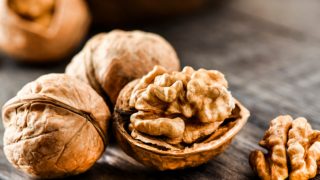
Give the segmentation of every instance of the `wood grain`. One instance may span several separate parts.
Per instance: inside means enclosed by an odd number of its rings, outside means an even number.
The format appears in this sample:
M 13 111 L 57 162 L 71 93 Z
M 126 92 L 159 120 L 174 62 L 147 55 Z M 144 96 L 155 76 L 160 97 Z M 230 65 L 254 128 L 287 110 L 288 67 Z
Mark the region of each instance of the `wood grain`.
M 250 169 L 248 162 L 248 156 L 251 150 L 259 148 L 257 143 L 262 137 L 264 132 L 268 126 L 270 120 L 280 114 L 289 114 L 295 117 L 302 116 L 307 117 L 314 129 L 320 129 L 320 98 L 318 94 L 320 90 L 320 33 L 317 21 L 320 9 L 314 7 L 320 5 L 319 1 L 293 1 L 285 0 L 280 2 L 276 0 L 254 2 L 246 0 L 229 1 L 218 6 L 209 7 L 205 10 L 189 16 L 177 18 L 164 22 L 156 22 L 138 26 L 134 28 L 155 32 L 160 34 L 170 41 L 176 49 L 181 59 L 183 66 L 188 65 L 198 68 L 217 69 L 226 74 L 233 95 L 241 101 L 252 112 L 248 123 L 236 137 L 230 147 L 223 153 L 212 160 L 208 163 L 196 168 L 177 171 L 158 172 L 144 167 L 122 152 L 116 144 L 112 143 L 107 149 L 103 157 L 86 173 L 67 179 L 227 179 L 253 179 L 257 178 Z M 10 98 L 26 83 L 45 73 L 56 72 L 63 72 L 65 65 L 69 62 L 65 61 L 55 65 L 36 66 L 16 64 L 8 57 L 0 56 L 0 102 L 1 106 Z M 11 167 L 5 158 L 2 150 L 0 150 L 0 179 L 26 179 L 26 176 L 18 172 Z M 0 126 L 0 138 L 2 138 L 4 127 Z M 300 12 L 298 19 L 296 12 Z

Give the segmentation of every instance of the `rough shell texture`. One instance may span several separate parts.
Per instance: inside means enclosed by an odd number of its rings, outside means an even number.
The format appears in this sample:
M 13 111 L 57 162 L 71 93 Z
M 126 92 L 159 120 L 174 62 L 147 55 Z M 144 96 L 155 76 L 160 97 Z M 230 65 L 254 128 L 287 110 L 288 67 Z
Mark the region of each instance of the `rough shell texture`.
M 280 116 L 271 121 L 270 126 L 263 139 L 259 144 L 268 150 L 268 154 L 263 154 L 263 152 L 258 150 L 251 153 L 249 158 L 250 164 L 255 172 L 259 175 L 260 178 L 266 180 L 285 179 L 288 177 L 292 180 L 306 180 L 315 177 L 317 173 L 318 164 L 320 157 L 320 135 L 319 131 L 312 130 L 310 125 L 305 118 L 298 118 L 293 121 L 292 117 L 287 115 L 288 116 Z
M 112 103 L 115 103 L 121 89 L 129 82 L 134 79 L 141 77 L 150 71 L 156 65 L 162 65 L 170 71 L 179 70 L 179 61 L 175 52 L 171 45 L 168 42 L 158 35 L 139 31 L 127 31 L 115 30 L 108 33 L 102 33 L 95 36 L 88 42 L 84 48 L 72 61 L 68 66 L 66 70 L 67 74 L 72 75 L 90 84 L 93 88 L 107 99 L 110 99 Z
M 62 59 L 63 58 L 74 50 L 74 48 L 78 46 L 80 42 L 85 35 L 89 26 L 90 20 L 90 15 L 86 3 L 82 0 L 56 0 L 54 5 L 52 14 L 50 13 L 46 13 L 40 17 L 36 18 L 25 18 L 25 13 L 36 17 L 42 13 L 40 9 L 44 7 L 32 4 L 35 1 L 16 0 L 15 1 L 24 3 L 22 8 L 8 5 L 14 0 L 2 0 L 0 3 L 0 50 L 17 59 L 22 61 L 43 62 Z M 24 9 L 27 2 L 31 3 L 29 7 L 33 7 L 29 9 Z M 39 10 L 35 11 L 36 7 L 39 7 Z M 26 11 L 32 9 L 32 12 Z M 38 0 L 39 2 L 44 0 Z
M 88 85 L 70 76 L 62 74 L 51 74 L 42 76 L 36 80 L 26 85 L 19 91 L 15 97 L 10 100 L 3 106 L 2 113 L 3 124 L 5 128 L 4 139 L 4 153 L 13 166 L 23 171 L 32 176 L 44 178 L 49 178 L 58 177 L 81 173 L 91 167 L 104 151 L 108 139 L 106 135 L 109 124 L 110 114 L 108 107 L 100 96 Z
M 190 146 L 186 146 L 182 148 L 174 148 L 165 146 L 161 144 L 146 143 L 143 139 L 139 139 L 133 138 L 130 134 L 130 129 L 129 125 L 130 121 L 130 116 L 137 111 L 129 106 L 130 97 L 134 88 L 140 80 L 136 80 L 129 83 L 121 92 L 117 101 L 114 114 L 113 128 L 118 142 L 123 150 L 129 155 L 133 157 L 138 161 L 145 165 L 161 170 L 171 170 L 197 166 L 206 162 L 218 154 L 224 151 L 233 138 L 245 124 L 249 116 L 249 111 L 236 100 L 236 106 L 229 118 L 224 121 L 214 133 L 198 142 L 194 143 Z M 149 136 L 144 135 L 140 138 L 148 137 Z M 150 140 L 150 137 L 147 139 Z
M 169 17 L 175 15 L 187 13 L 198 9 L 204 5 L 207 0 L 152 0 L 154 1 L 146 0 L 125 1 L 123 0 L 88 0 L 88 3 L 93 15 L 93 19 L 94 23 L 101 25 L 106 25 L 124 23 L 130 23 L 141 20 L 163 17 Z

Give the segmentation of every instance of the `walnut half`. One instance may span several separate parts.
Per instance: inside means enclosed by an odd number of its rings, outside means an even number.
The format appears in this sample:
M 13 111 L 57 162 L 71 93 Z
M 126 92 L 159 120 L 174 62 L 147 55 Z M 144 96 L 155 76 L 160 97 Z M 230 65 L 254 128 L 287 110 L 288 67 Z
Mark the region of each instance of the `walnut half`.
M 159 66 L 155 66 L 153 70 L 140 79 L 131 82 L 121 91 L 116 105 L 114 126 L 117 138 L 124 150 L 131 155 L 144 164 L 150 166 L 155 167 L 161 170 L 182 168 L 190 166 L 197 166 L 207 161 L 215 155 L 221 152 L 245 123 L 250 113 L 237 101 L 233 98 L 227 88 L 228 84 L 223 74 L 217 71 L 211 70 L 200 69 L 196 71 L 190 67 L 186 67 L 180 72 L 168 72 L 163 68 Z
M 270 126 L 263 139 L 259 144 L 268 150 L 267 155 L 258 150 L 251 153 L 249 158 L 250 164 L 255 172 L 256 172 L 261 179 L 268 180 L 276 180 L 285 179 L 288 177 L 292 180 L 306 180 L 315 177 L 317 174 L 317 164 L 320 158 L 320 137 L 319 131 L 313 130 L 305 118 L 298 118 L 293 121 L 292 117 L 287 115 L 288 116 L 280 116 L 271 121 Z

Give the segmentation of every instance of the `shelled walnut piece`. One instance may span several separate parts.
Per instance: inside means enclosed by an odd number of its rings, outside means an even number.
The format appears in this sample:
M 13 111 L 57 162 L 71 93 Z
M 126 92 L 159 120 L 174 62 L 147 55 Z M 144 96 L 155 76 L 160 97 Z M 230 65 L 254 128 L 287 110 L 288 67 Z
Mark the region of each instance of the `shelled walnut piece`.
M 200 69 L 197 72 L 190 67 L 186 67 L 180 72 L 168 72 L 160 66 L 157 66 L 141 79 L 137 79 L 127 84 L 121 91 L 118 97 L 114 113 L 113 129 L 120 147 L 128 154 L 143 164 L 161 170 L 171 170 L 197 166 L 206 162 L 218 154 L 224 151 L 231 141 L 244 125 L 249 117 L 249 111 L 230 95 L 230 93 L 227 89 L 227 82 L 224 78 L 223 74 L 217 71 Z
M 180 72 L 167 73 L 165 69 L 157 65 L 153 70 L 143 77 L 133 90 L 129 103 L 130 107 L 137 109 L 139 111 L 131 115 L 131 123 L 130 125 L 132 129 L 144 134 L 156 137 L 165 137 L 158 140 L 164 141 L 172 145 L 181 144 L 191 144 L 211 134 L 222 124 L 224 120 L 230 116 L 232 111 L 235 107 L 235 103 L 231 94 L 227 89 L 228 84 L 223 74 L 217 71 L 201 69 L 197 71 L 187 66 Z
M 163 38 L 156 34 L 140 31 L 130 31 L 114 30 L 108 33 L 101 33 L 95 36 L 88 41 L 85 46 L 78 55 L 76 55 L 66 69 L 66 73 L 84 81 L 91 85 L 97 92 L 113 105 L 116 101 L 119 93 L 124 86 L 129 82 L 146 74 L 156 65 L 160 65 L 168 69 L 168 71 L 180 70 L 180 64 L 176 53 L 172 46 Z
M 55 0 L 10 0 L 9 2 L 9 6 L 21 17 L 26 19 L 40 24 L 47 27 L 50 23 L 53 13 L 55 4 Z
M 107 131 L 109 126 L 110 114 L 108 107 L 100 96 L 88 85 L 70 76 L 62 74 L 48 74 L 41 77 L 34 81 L 27 84 L 19 91 L 15 97 L 10 100 L 3 106 L 2 113 L 2 118 L 5 129 L 4 136 L 4 144 L 3 149 L 7 159 L 14 167 L 24 172 L 33 177 L 44 178 L 51 178 L 67 176 L 81 173 L 89 169 L 103 153 L 108 142 Z
M 263 139 L 259 144 L 268 150 L 268 154 L 265 154 L 261 151 L 254 151 L 250 154 L 249 161 L 254 171 L 258 174 L 260 178 L 265 180 L 286 179 L 288 176 L 290 180 L 306 180 L 315 177 L 317 174 L 317 164 L 320 159 L 320 132 L 312 129 L 310 125 L 305 118 L 298 118 L 294 120 L 290 116 L 280 116 L 271 121 L 270 126 Z

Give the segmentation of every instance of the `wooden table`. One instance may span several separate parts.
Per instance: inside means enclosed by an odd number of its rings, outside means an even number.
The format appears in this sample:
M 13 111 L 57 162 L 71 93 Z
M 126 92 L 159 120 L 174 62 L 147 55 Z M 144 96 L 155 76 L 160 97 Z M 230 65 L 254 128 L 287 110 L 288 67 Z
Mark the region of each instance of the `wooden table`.
M 86 173 L 68 179 L 233 179 L 256 179 L 248 164 L 248 154 L 254 149 L 259 148 L 257 144 L 268 126 L 270 120 L 280 114 L 289 114 L 295 117 L 302 116 L 306 117 L 315 129 L 320 129 L 320 25 L 319 20 L 320 16 L 319 1 L 313 0 L 306 1 L 294 0 L 250 0 L 234 0 L 210 7 L 198 13 L 164 22 L 160 22 L 137 26 L 139 29 L 159 33 L 172 43 L 179 55 L 183 66 L 188 65 L 197 68 L 217 69 L 226 74 L 233 95 L 246 105 L 251 112 L 251 118 L 226 151 L 200 167 L 178 171 L 157 172 L 144 167 L 121 151 L 115 143 L 111 144 L 107 149 L 103 157 Z M 1 106 L 10 98 L 26 83 L 43 74 L 54 72 L 63 72 L 68 60 L 54 65 L 40 66 L 23 65 L 15 63 L 10 59 L 0 55 L 0 102 Z M 2 150 L 3 128 L 0 124 L 0 179 L 27 179 L 25 175 L 15 170 L 6 160 Z

